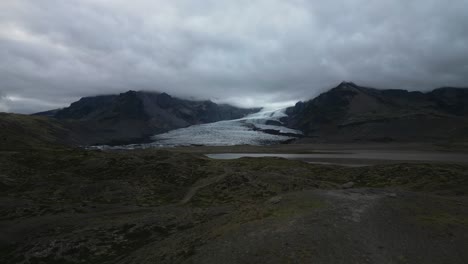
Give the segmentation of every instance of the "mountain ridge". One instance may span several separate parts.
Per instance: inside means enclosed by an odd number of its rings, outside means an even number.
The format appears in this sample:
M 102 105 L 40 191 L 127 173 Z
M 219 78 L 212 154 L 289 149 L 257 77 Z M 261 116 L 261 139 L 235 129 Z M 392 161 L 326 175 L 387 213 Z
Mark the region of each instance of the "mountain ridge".
M 294 106 L 287 109 L 288 118 L 283 119 L 288 127 L 301 130 L 310 138 L 320 141 L 420 141 L 459 139 L 466 137 L 468 129 L 468 89 L 448 87 L 438 88 L 428 92 L 412 91 L 393 89 L 381 90 L 373 88 L 359 86 L 351 82 L 343 82 L 336 87 L 306 102 L 299 102 Z
M 129 91 L 115 95 L 103 95 L 88 97 L 84 97 L 65 108 L 48 111 L 35 114 L 54 118 L 59 120 L 76 133 L 79 141 L 87 145 L 100 144 L 123 144 L 149 141 L 151 136 L 168 131 L 193 125 L 240 118 L 260 110 L 259 108 L 244 109 L 225 104 L 216 104 L 209 100 L 201 101 L 194 101 L 176 98 L 164 93 L 137 91 Z
M 468 88 L 444 87 L 425 92 L 396 89 L 378 89 L 360 86 L 351 82 L 344 82 L 308 101 L 302 101 L 286 110 L 288 116 L 280 119 L 287 127 L 304 132 L 304 138 L 297 140 L 298 143 L 321 142 L 468 142 Z M 74 142 L 79 142 L 83 145 L 102 144 L 121 144 L 140 143 L 148 141 L 153 135 L 193 125 L 240 118 L 259 109 L 243 109 L 225 105 L 219 105 L 209 101 L 193 101 L 176 98 L 164 93 L 154 93 L 129 91 L 118 95 L 104 95 L 92 97 L 85 97 L 65 108 L 41 113 L 39 115 L 52 117 L 60 122 L 72 136 Z

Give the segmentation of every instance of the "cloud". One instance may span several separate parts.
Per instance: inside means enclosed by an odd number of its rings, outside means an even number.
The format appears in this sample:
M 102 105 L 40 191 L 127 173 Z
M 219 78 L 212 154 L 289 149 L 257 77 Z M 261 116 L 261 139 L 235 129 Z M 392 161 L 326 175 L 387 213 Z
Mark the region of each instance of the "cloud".
M 19 96 L 0 96 L 0 112 L 28 113 L 32 113 L 44 110 L 47 110 L 60 108 L 64 105 L 61 103 L 56 103 L 39 99 L 34 98 L 30 98 Z
M 438 1 L 434 0 L 385 0 L 379 1 L 357 0 L 322 1 L 314 0 L 199 1 L 179 0 L 170 1 L 154 0 L 71 0 L 67 1 L 51 0 L 34 1 L 24 0 L 2 0 L 0 4 L 0 77 L 0 89 L 5 95 L 29 99 L 14 103 L 16 111 L 29 112 L 44 110 L 53 105 L 64 106 L 82 96 L 137 90 L 164 91 L 176 96 L 204 98 L 246 106 L 270 105 L 310 98 L 344 80 L 353 81 L 359 84 L 385 88 L 398 88 L 426 90 L 441 86 L 468 86 L 468 6 L 465 0 Z M 27 104 L 19 107 L 20 102 Z
M 8 112 L 9 110 L 7 106 L 6 97 L 2 94 L 0 92 L 0 112 Z

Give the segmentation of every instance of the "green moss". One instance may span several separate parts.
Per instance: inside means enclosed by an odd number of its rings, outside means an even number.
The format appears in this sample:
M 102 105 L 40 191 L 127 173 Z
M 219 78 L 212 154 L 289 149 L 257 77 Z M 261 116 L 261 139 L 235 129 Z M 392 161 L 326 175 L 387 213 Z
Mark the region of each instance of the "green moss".
M 35 149 L 64 148 L 58 144 L 63 143 L 68 136 L 69 131 L 61 124 L 55 120 L 46 117 L 22 115 L 18 114 L 0 113 L 0 150 L 21 150 L 35 148 Z
M 215 236 L 221 236 L 239 229 L 244 225 L 253 222 L 289 218 L 302 215 L 315 210 L 325 207 L 327 205 L 320 200 L 302 199 L 296 199 L 289 201 L 283 201 L 279 204 L 273 205 L 258 204 L 245 206 L 239 209 L 234 215 L 230 215 L 228 222 L 212 230 L 212 234 Z
M 280 206 L 276 208 L 272 208 L 268 210 L 268 214 L 272 217 L 283 218 L 287 218 L 303 214 L 308 212 L 306 211 L 318 209 L 324 207 L 325 205 L 322 201 L 318 200 L 311 200 L 307 199 L 309 200 L 301 200 L 295 201 L 292 203 L 287 203 L 286 205 Z
M 406 256 L 402 255 L 401 255 L 397 257 L 397 263 L 404 264 L 409 263 L 408 258 Z
M 459 216 L 447 213 L 438 213 L 440 214 L 426 215 L 418 215 L 417 218 L 420 223 L 427 224 L 443 226 L 450 225 L 456 225 L 466 227 L 468 227 L 468 217 L 464 216 Z

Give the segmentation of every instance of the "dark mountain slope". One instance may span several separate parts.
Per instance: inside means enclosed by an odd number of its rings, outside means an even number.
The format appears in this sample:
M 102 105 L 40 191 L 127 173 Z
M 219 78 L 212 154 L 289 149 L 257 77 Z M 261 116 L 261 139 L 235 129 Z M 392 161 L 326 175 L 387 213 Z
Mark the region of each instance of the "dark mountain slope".
M 416 92 L 410 92 L 403 90 L 381 90 L 357 86 L 357 84 L 344 82 L 338 86 L 320 95 L 314 99 L 306 102 L 300 102 L 287 110 L 289 117 L 286 121 L 289 127 L 302 130 L 306 135 L 319 141 L 431 141 L 466 140 L 468 136 L 468 89 L 458 88 L 440 88 L 428 93 Z
M 87 145 L 92 144 L 117 144 L 134 143 L 148 140 L 150 136 L 167 131 L 192 125 L 240 118 L 259 109 L 246 109 L 238 108 L 228 105 L 219 105 L 209 101 L 191 101 L 172 97 L 165 93 L 154 93 L 129 91 L 118 95 L 108 95 L 83 98 L 66 108 L 53 112 L 38 113 L 42 115 L 52 116 L 60 120 L 68 127 L 75 132 L 79 142 Z
M 455 115 L 464 116 L 468 116 L 468 89 L 464 89 L 447 87 L 443 88 L 436 89 L 427 95 L 432 99 L 432 100 L 436 102 L 438 107 L 444 111 Z

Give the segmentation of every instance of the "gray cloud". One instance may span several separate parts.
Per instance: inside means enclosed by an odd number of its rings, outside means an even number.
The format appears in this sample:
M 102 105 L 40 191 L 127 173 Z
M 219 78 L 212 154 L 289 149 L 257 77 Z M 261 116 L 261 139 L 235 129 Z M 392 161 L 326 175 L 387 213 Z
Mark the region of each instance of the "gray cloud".
M 2 0 L 0 6 L 0 89 L 4 96 L 0 103 L 0 109 L 18 112 L 33 112 L 66 105 L 82 96 L 122 92 L 129 89 L 163 91 L 178 96 L 210 99 L 246 106 L 279 104 L 312 97 L 344 80 L 353 81 L 365 85 L 385 88 L 430 89 L 440 86 L 468 86 L 468 3 L 464 0 L 439 1 L 433 0 L 390 0 L 374 1 L 362 0 L 320 1 L 314 0 L 200 1 L 178 0 L 171 1 L 139 0 L 132 1 L 78 0 L 63 1 L 59 0 Z
M 5 95 L 3 95 L 0 91 L 0 112 L 5 112 L 9 111 L 7 105 L 7 100 Z

